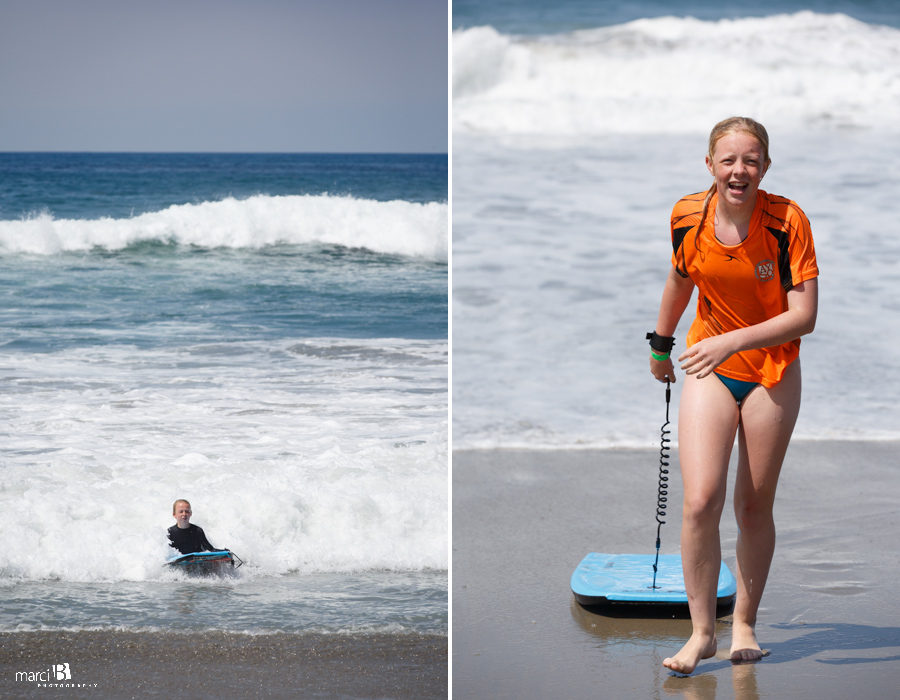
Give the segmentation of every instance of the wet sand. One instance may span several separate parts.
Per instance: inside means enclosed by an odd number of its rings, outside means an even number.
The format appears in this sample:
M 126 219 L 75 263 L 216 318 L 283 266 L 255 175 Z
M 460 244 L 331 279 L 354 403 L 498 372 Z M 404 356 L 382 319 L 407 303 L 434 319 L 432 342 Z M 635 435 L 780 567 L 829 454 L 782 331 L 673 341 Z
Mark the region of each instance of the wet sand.
M 267 698 L 415 699 L 448 697 L 447 637 L 414 635 L 343 636 L 339 635 L 251 635 L 215 633 L 182 634 L 84 631 L 80 632 L 29 632 L 0 634 L 0 698 L 82 698 L 118 700 L 129 698 Z M 71 680 L 58 681 L 71 687 L 44 686 L 15 680 L 16 671 L 45 671 L 53 664 L 69 663 Z
M 795 442 L 790 448 L 780 482 L 775 513 L 779 539 L 758 622 L 758 639 L 770 655 L 757 663 L 740 665 L 730 663 L 730 616 L 718 621 L 719 653 L 686 678 L 664 669 L 661 660 L 676 653 L 690 634 L 690 619 L 644 619 L 604 615 L 576 604 L 569 588 L 570 574 L 588 552 L 654 553 L 656 532 L 655 511 L 659 450 L 561 451 L 462 451 L 453 453 L 452 685 L 454 698 L 562 698 L 752 700 L 760 698 L 885 700 L 897 698 L 900 675 L 900 559 L 897 534 L 900 522 L 897 476 L 899 444 L 888 442 Z M 676 449 L 672 452 L 668 512 L 662 531 L 662 553 L 678 553 L 682 496 Z M 735 523 L 729 506 L 722 520 L 723 559 L 734 570 Z M 728 494 L 733 493 L 734 457 Z

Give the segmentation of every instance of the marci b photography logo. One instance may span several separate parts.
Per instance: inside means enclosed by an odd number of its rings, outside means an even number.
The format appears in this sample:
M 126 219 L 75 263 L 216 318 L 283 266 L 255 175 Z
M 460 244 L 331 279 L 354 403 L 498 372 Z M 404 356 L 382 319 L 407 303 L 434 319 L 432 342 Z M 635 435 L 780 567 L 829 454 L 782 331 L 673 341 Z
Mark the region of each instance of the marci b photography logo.
M 45 669 L 38 671 L 16 671 L 15 677 L 16 682 L 22 682 L 35 683 L 39 687 L 63 687 L 86 688 L 97 687 L 97 684 L 83 683 L 72 682 L 72 676 L 69 663 L 64 663 L 60 664 L 54 664 Z

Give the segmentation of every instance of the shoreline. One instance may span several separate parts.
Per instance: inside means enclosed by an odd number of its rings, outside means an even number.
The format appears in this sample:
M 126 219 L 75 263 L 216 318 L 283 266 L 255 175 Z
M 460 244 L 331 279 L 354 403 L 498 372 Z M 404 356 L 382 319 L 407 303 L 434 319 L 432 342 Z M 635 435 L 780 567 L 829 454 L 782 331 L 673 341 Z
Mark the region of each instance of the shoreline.
M 638 451 L 650 451 L 658 454 L 660 446 L 658 441 L 654 444 L 614 444 L 606 445 L 592 444 L 546 445 L 540 444 L 528 445 L 467 446 L 453 448 L 452 454 L 461 456 L 477 453 L 503 453 L 507 452 L 528 453 L 539 453 L 556 452 L 562 454 L 585 452 L 594 452 L 603 453 L 613 451 L 631 452 Z M 827 438 L 794 436 L 791 441 L 791 446 L 818 444 L 837 444 L 850 443 L 863 445 L 888 443 L 900 446 L 900 435 L 874 435 L 869 437 L 848 436 Z M 672 430 L 672 439 L 668 446 L 674 453 L 678 448 L 677 433 L 677 424 L 673 419 L 670 423 Z
M 575 603 L 568 583 L 575 566 L 588 552 L 653 553 L 656 533 L 655 511 L 660 449 L 453 451 L 453 697 L 532 698 L 641 698 L 667 696 L 709 700 L 719 697 L 845 698 L 860 695 L 878 700 L 895 697 L 895 679 L 900 673 L 900 607 L 893 584 L 900 572 L 892 541 L 900 519 L 894 483 L 898 441 L 796 441 L 788 450 L 775 504 L 778 543 L 760 613 L 758 635 L 769 656 L 754 664 L 738 665 L 729 662 L 730 616 L 718 621 L 719 652 L 688 677 L 677 676 L 661 666 L 690 636 L 690 621 L 680 616 L 654 619 L 604 615 Z M 662 553 L 678 553 L 682 494 L 676 449 L 671 449 L 668 506 L 662 531 Z M 723 559 L 733 570 L 737 534 L 730 503 L 735 472 L 733 456 L 729 477 L 729 493 L 721 528 Z
M 0 632 L 0 698 L 78 697 L 115 700 L 153 696 L 180 698 L 399 698 L 446 698 L 448 683 L 448 637 L 437 635 L 401 634 L 344 635 L 306 634 L 247 635 L 222 632 L 195 633 L 79 631 Z M 48 678 L 49 668 L 68 663 L 69 679 L 62 668 L 55 683 L 72 685 L 62 687 L 15 679 L 16 673 L 42 673 Z

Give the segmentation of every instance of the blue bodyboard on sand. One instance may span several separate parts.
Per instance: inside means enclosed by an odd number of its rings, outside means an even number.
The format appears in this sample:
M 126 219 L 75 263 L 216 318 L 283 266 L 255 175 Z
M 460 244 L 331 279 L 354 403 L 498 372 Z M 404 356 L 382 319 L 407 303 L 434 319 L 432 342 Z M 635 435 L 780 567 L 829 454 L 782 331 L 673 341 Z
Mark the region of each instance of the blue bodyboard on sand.
M 656 588 L 653 588 L 655 554 L 644 555 L 591 553 L 584 558 L 572 575 L 571 588 L 576 600 L 583 605 L 606 605 L 618 603 L 645 605 L 687 605 L 688 600 L 685 588 L 681 558 L 680 554 L 660 555 L 656 575 Z M 724 561 L 720 569 L 717 591 L 717 603 L 719 607 L 731 605 L 736 593 L 736 580 Z

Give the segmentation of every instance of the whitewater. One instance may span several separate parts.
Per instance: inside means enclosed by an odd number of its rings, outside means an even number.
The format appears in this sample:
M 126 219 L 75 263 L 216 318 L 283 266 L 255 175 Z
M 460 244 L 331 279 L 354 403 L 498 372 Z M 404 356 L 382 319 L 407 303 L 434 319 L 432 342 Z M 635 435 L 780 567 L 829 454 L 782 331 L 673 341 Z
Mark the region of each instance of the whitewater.
M 478 27 L 453 33 L 453 124 L 455 133 L 574 135 L 617 133 L 692 133 L 708 131 L 710 119 L 721 113 L 754 114 L 771 128 L 880 128 L 896 131 L 900 126 L 900 55 L 897 29 L 869 25 L 842 14 L 822 15 L 807 11 L 789 15 L 710 22 L 687 18 L 641 19 L 622 25 L 548 36 L 507 36 L 490 27 Z
M 253 634 L 368 634 L 372 632 L 447 634 L 449 392 L 447 319 L 448 223 L 445 156 L 158 154 L 0 154 L 0 329 L 0 631 L 60 630 L 219 631 Z M 215 546 L 231 548 L 245 563 L 232 579 L 194 580 L 165 568 L 174 500 L 189 499 L 194 517 Z
M 773 163 L 762 188 L 797 201 L 811 220 L 820 269 L 820 311 L 816 332 L 803 340 L 804 403 L 795 433 L 797 439 L 897 439 L 900 435 L 891 401 L 900 386 L 892 369 L 892 347 L 898 343 L 896 285 L 900 268 L 900 245 L 895 235 L 900 168 L 896 155 L 900 109 L 900 30 L 843 15 L 803 11 L 762 17 L 717 19 L 665 16 L 557 33 L 512 33 L 471 22 L 453 32 L 454 207 L 453 212 L 453 449 L 643 447 L 657 444 L 665 413 L 664 389 L 649 377 L 645 332 L 652 330 L 671 255 L 668 226 L 670 209 L 682 195 L 707 189 L 710 179 L 703 161 L 709 129 L 719 120 L 738 113 L 760 119 L 769 130 Z M 692 306 L 676 332 L 676 351 L 682 345 L 693 313 Z
M 367 249 L 377 253 L 409 256 L 447 263 L 448 224 L 447 204 L 437 202 L 379 201 L 345 196 L 313 195 L 276 196 L 257 195 L 242 199 L 230 197 L 217 201 L 181 204 L 127 218 L 58 219 L 48 211 L 34 212 L 18 220 L 0 221 L 0 253 L 26 253 L 49 255 L 61 252 L 87 251 L 96 247 L 114 251 L 141 243 L 174 244 L 207 248 L 245 248 L 256 249 L 277 245 L 297 245 L 313 243 Z

